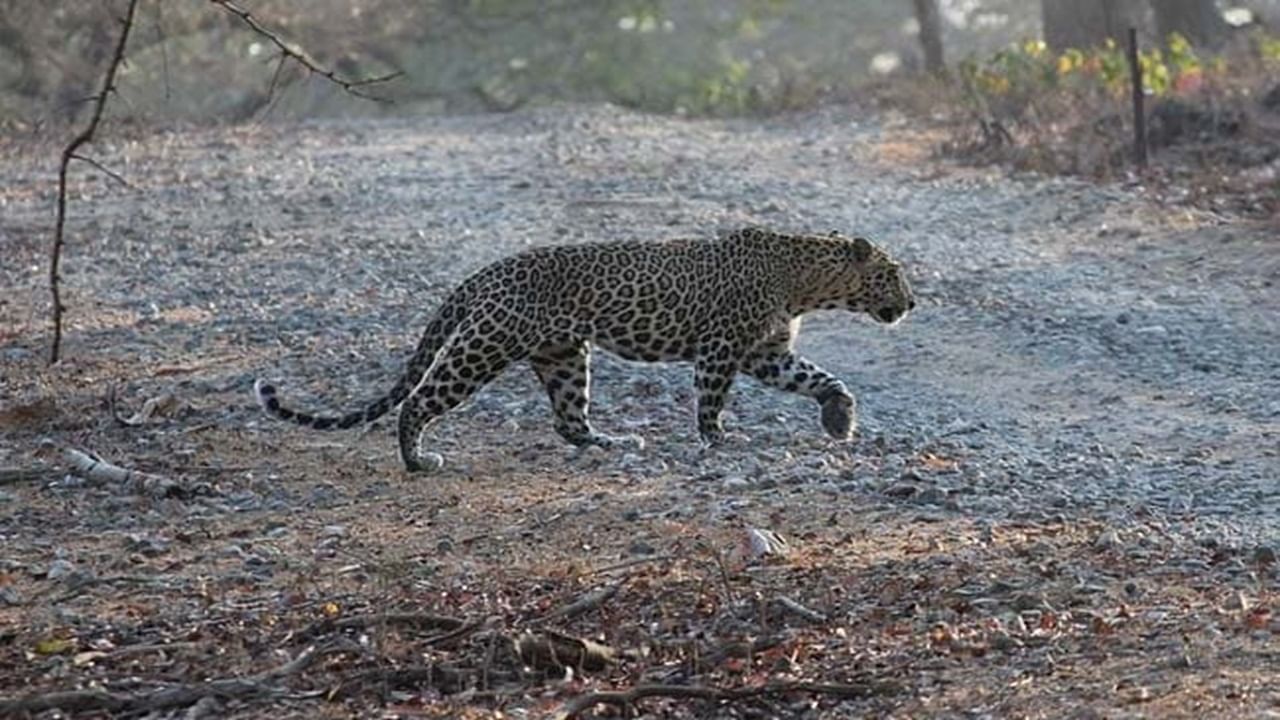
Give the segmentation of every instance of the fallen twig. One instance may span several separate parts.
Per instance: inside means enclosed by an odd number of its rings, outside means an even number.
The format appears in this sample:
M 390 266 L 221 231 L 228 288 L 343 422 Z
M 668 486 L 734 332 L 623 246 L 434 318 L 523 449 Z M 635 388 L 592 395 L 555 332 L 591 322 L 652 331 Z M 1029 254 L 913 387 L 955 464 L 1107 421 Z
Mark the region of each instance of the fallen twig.
M 13 484 L 56 478 L 60 474 L 57 470 L 50 468 L 0 468 L 0 485 Z
M 596 589 L 581 596 L 569 604 L 538 617 L 536 622 L 545 622 L 553 620 L 566 620 L 571 619 L 598 607 L 615 596 L 623 584 L 617 583 Z
M 354 615 L 349 617 L 320 620 L 304 628 L 296 634 L 295 638 L 305 640 L 342 630 L 367 627 L 386 624 L 407 625 L 447 631 L 445 635 L 432 641 L 441 643 L 446 639 L 452 639 L 454 633 L 463 634 L 470 632 L 480 625 L 475 621 L 466 621 L 454 617 L 425 613 L 376 613 L 378 614 Z
M 475 683 L 476 675 L 474 671 L 435 663 L 431 664 L 390 669 L 378 668 L 356 672 L 345 676 L 335 688 L 326 695 L 331 698 L 345 697 L 356 694 L 372 684 L 395 688 L 428 686 L 445 693 L 458 692 Z M 513 680 L 515 675 L 504 675 L 503 680 Z
M 283 665 L 255 675 L 220 679 L 198 684 L 178 685 L 142 694 L 116 693 L 105 690 L 77 690 L 39 694 L 17 699 L 0 699 L 0 717 L 12 717 L 32 715 L 55 709 L 67 712 L 104 711 L 121 714 L 140 715 L 175 708 L 191 706 L 209 697 L 225 700 L 240 700 L 281 694 L 285 692 L 273 683 L 302 672 L 321 657 L 331 654 L 363 651 L 351 642 L 333 643 L 321 650 L 312 645 Z
M 51 343 L 49 364 L 55 364 L 59 361 L 62 332 L 62 316 L 65 309 L 61 302 L 59 284 L 61 280 L 59 270 L 66 218 L 66 204 L 68 167 L 72 159 L 81 159 L 105 171 L 100 164 L 90 161 L 76 151 L 91 141 L 102 119 L 109 94 L 113 92 L 116 73 L 123 60 L 126 46 L 139 0 L 130 0 L 114 52 L 104 77 L 100 92 L 94 98 L 94 109 L 88 125 L 63 149 L 59 167 L 54 240 L 50 253 L 50 267 L 49 274 L 52 308 L 53 339 Z M 123 182 L 123 178 L 108 171 L 109 175 Z
M 196 648 L 200 645 L 195 642 L 174 642 L 166 643 L 130 645 L 118 648 L 105 654 L 106 659 L 114 660 L 130 656 L 151 653 L 163 653 Z
M 605 574 L 647 563 L 664 562 L 672 560 L 677 556 L 666 554 L 661 554 L 635 558 L 609 565 L 596 569 L 588 571 L 583 575 L 586 576 Z
M 157 576 L 137 575 L 116 575 L 112 576 L 84 577 L 71 583 L 71 588 L 65 593 L 53 599 L 53 604 L 60 604 L 75 598 L 85 593 L 89 588 L 102 585 L 167 585 L 173 576 L 161 575 Z
M 813 623 L 825 623 L 829 620 L 825 614 L 807 607 L 796 601 L 786 596 L 778 596 L 776 599 L 777 603 L 786 611 L 801 618 Z
M 722 688 L 710 686 L 668 685 L 640 685 L 624 691 L 601 691 L 579 696 L 565 703 L 554 717 L 558 720 L 569 720 L 599 704 L 610 704 L 629 709 L 639 700 L 648 697 L 661 697 L 727 701 L 800 692 L 850 698 L 863 698 L 875 695 L 895 694 L 903 690 L 899 684 L 887 681 L 854 683 L 773 682 L 760 687 Z
M 108 462 L 94 454 L 70 448 L 63 448 L 63 455 L 74 473 L 88 481 L 119 483 L 128 492 L 156 497 L 181 497 L 189 494 L 188 488 L 176 481 L 165 477 L 121 467 Z

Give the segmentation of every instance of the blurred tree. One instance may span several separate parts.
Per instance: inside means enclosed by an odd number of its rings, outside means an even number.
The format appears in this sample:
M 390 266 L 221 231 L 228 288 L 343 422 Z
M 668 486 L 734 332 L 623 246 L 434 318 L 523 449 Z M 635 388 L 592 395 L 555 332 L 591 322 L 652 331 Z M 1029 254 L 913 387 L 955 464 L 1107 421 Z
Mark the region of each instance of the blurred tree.
M 1112 40 L 1123 47 L 1128 27 L 1141 27 L 1145 12 L 1144 4 L 1133 0 L 1041 0 L 1044 38 L 1047 44 L 1056 50 L 1071 48 L 1088 48 L 1102 45 L 1108 40 Z
M 938 0 L 913 0 L 915 14 L 919 27 L 919 36 L 924 54 L 926 71 L 938 76 L 944 75 L 946 71 L 942 33 L 941 19 L 938 6 Z
M 1225 40 L 1228 28 L 1214 0 L 1151 0 L 1155 18 L 1155 25 L 1161 41 L 1166 41 L 1170 34 L 1176 32 L 1187 38 L 1194 46 L 1217 47 Z

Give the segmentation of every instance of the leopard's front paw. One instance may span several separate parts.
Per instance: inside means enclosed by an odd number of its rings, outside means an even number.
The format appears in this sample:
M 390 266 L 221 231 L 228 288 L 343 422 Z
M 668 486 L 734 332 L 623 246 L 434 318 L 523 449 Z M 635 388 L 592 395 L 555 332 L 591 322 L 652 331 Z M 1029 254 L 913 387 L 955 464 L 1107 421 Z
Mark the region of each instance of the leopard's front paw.
M 837 440 L 850 440 L 857 429 L 856 410 L 856 404 L 852 396 L 843 394 L 837 394 L 826 400 L 821 406 L 821 423 L 828 435 Z
M 647 443 L 643 437 L 637 434 L 628 434 L 617 436 L 609 436 L 610 446 L 619 448 L 625 450 L 629 450 L 637 452 L 642 451 L 646 448 Z
M 718 428 L 714 429 L 700 428 L 699 433 L 700 448 L 707 449 L 720 446 L 724 444 L 726 440 L 726 436 L 723 430 Z

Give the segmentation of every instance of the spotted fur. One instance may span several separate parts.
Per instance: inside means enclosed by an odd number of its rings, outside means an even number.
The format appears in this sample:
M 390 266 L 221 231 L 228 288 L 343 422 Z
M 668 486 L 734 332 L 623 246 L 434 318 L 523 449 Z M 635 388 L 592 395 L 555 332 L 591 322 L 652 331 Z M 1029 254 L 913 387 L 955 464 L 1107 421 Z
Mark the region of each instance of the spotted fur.
M 501 260 L 475 273 L 450 295 L 428 325 L 404 374 L 389 392 L 362 409 L 340 416 L 312 415 L 281 406 L 275 388 L 260 381 L 255 386 L 258 402 L 273 416 L 317 429 L 341 429 L 372 421 L 401 404 L 398 431 L 401 458 L 410 472 L 436 469 L 444 459 L 422 448 L 426 428 L 514 363 L 524 361 L 530 364 L 550 397 L 557 432 L 572 444 L 610 446 L 619 440 L 594 431 L 589 420 L 590 360 L 593 345 L 635 361 L 692 361 L 697 399 L 697 425 L 702 440 L 712 445 L 723 438 L 721 415 L 735 374 L 744 372 L 775 388 L 811 397 L 820 404 L 822 426 L 834 437 L 845 440 L 856 430 L 855 401 L 845 384 L 792 349 L 802 314 L 817 309 L 842 309 L 869 314 L 882 323 L 895 324 L 915 303 L 900 265 L 867 239 L 838 236 L 786 235 L 750 227 L 713 240 L 684 239 L 650 243 L 615 242 L 539 248 Z

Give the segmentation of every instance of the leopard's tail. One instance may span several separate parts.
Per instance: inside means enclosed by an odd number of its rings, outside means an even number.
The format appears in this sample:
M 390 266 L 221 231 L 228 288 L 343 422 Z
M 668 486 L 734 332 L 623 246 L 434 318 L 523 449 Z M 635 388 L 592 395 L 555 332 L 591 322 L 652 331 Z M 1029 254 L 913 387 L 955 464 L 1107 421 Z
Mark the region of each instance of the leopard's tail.
M 270 415 L 302 426 L 320 430 L 346 429 L 378 419 L 403 402 L 417 385 L 424 374 L 429 371 L 439 350 L 446 344 L 464 313 L 461 302 L 452 297 L 430 322 L 405 370 L 392 389 L 363 408 L 341 415 L 317 415 L 289 408 L 281 404 L 276 387 L 259 379 L 255 382 L 254 391 L 258 403 Z

